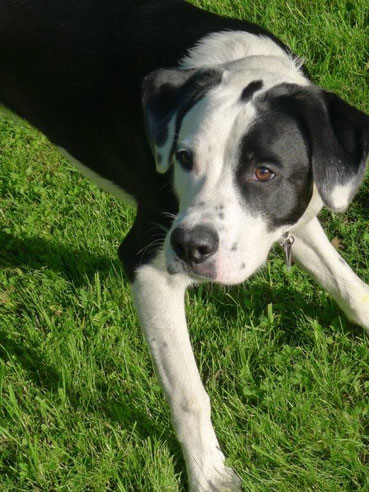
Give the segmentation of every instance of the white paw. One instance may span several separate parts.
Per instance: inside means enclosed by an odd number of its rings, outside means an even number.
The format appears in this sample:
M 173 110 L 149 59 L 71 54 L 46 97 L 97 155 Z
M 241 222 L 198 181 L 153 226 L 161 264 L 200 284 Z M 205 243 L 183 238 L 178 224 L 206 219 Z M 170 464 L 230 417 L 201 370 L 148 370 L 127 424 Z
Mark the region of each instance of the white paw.
M 214 469 L 211 475 L 207 474 L 197 474 L 196 477 L 193 476 L 190 483 L 190 492 L 241 492 L 241 481 L 234 471 L 228 467 L 224 466 L 221 470 Z
M 346 313 L 348 318 L 351 322 L 356 324 L 364 328 L 369 335 L 369 294 L 367 294 L 368 299 L 364 301 L 359 305 L 358 309 L 352 310 Z
M 350 302 L 346 305 L 342 306 L 348 318 L 351 322 L 356 324 L 364 328 L 369 335 L 369 289 L 365 284 L 365 289 L 360 289 L 360 291 L 350 293 Z

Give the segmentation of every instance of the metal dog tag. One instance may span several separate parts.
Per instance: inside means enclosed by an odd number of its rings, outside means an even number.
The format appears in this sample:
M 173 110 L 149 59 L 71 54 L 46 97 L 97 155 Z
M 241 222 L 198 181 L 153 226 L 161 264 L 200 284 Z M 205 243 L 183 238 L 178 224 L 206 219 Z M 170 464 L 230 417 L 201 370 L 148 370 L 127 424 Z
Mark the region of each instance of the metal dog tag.
M 285 256 L 287 268 L 288 272 L 289 271 L 292 265 L 292 246 L 295 242 L 295 238 L 288 232 L 283 235 L 285 239 L 283 246 L 285 252 Z

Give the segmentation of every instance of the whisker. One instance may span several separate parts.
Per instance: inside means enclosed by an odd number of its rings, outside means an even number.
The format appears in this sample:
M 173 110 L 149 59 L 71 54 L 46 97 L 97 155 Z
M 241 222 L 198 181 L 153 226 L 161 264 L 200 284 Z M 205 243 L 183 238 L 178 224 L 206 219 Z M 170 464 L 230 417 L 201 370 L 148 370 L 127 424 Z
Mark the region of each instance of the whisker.
M 166 211 L 162 212 L 162 216 L 163 215 L 169 218 L 175 219 L 176 217 L 176 215 L 169 212 L 164 212 Z
M 165 237 L 161 237 L 154 240 L 137 252 L 143 256 L 148 250 L 153 248 L 156 247 L 159 249 L 160 246 L 164 244 Z
M 155 226 L 158 227 L 158 228 L 166 233 L 169 231 L 169 228 L 166 227 L 158 223 L 155 223 Z

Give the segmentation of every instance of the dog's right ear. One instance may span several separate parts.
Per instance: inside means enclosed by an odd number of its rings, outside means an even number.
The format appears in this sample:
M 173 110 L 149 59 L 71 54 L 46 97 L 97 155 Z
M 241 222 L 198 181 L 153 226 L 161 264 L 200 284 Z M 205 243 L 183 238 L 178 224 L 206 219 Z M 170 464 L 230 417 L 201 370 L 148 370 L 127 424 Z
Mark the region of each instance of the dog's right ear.
M 160 69 L 151 73 L 144 79 L 143 90 L 143 106 L 146 128 L 156 164 L 158 173 L 164 173 L 169 169 L 176 146 L 181 123 L 185 114 L 203 97 L 208 90 L 220 83 L 222 76 L 222 72 L 216 69 L 198 70 L 192 69 L 188 70 L 176 69 Z

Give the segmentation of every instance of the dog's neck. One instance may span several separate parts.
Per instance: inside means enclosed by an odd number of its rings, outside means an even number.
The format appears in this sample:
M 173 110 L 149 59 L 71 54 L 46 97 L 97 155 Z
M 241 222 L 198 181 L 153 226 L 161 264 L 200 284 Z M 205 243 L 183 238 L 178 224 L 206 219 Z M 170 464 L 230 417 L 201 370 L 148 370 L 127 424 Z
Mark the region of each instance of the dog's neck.
M 270 38 L 241 31 L 224 31 L 211 34 L 202 39 L 191 49 L 187 55 L 181 62 L 181 67 L 185 69 L 192 69 L 219 66 L 227 70 L 233 71 L 242 70 L 262 70 L 268 72 L 272 72 L 276 74 L 294 76 L 301 85 L 305 85 L 307 80 L 301 69 L 303 62 L 277 44 Z

